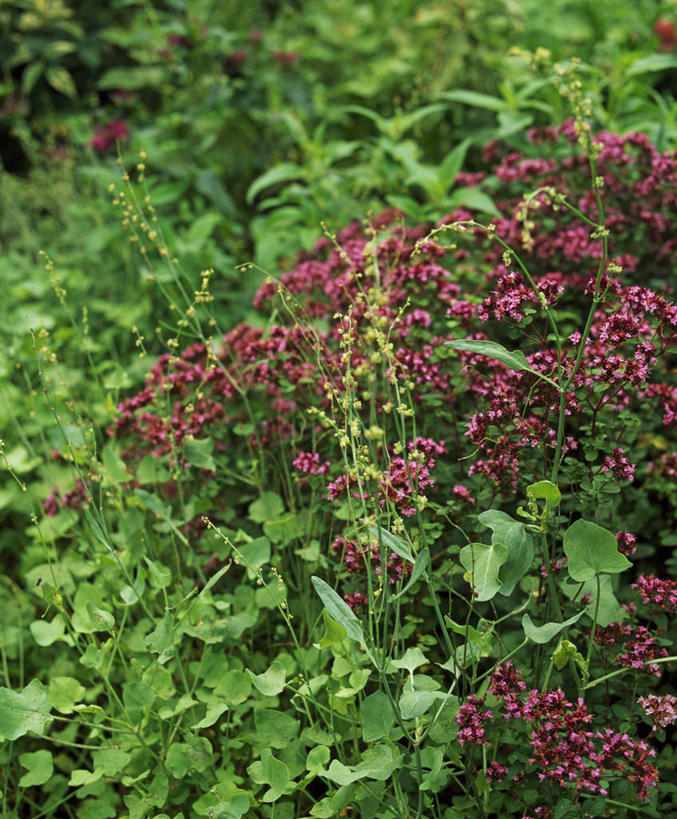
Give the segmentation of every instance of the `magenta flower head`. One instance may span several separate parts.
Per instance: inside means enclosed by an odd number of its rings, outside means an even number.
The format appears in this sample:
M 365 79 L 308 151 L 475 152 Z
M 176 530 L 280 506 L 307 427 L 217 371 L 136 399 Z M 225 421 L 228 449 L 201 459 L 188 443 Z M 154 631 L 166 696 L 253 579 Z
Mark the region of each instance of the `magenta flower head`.
M 98 153 L 104 153 L 117 142 L 121 142 L 126 141 L 129 137 L 129 129 L 127 123 L 123 120 L 111 120 L 107 123 L 96 127 L 95 134 L 90 143 L 91 147 Z

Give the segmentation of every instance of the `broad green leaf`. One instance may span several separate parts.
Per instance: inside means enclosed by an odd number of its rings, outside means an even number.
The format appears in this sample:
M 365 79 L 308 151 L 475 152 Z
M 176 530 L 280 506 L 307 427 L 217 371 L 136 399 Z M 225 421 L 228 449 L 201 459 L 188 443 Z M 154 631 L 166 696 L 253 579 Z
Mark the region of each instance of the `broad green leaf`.
M 648 72 L 677 68 L 677 56 L 669 54 L 653 54 L 636 60 L 626 71 L 626 76 L 632 76 Z
M 500 543 L 507 548 L 507 558 L 500 570 L 500 575 L 503 583 L 498 592 L 506 597 L 513 593 L 515 587 L 530 568 L 534 557 L 533 541 L 521 522 L 517 521 L 502 511 L 491 509 L 481 513 L 478 517 L 479 521 L 492 530 L 492 544 Z
M 503 99 L 474 91 L 463 89 L 456 89 L 442 93 L 440 96 L 444 99 L 469 105 L 474 107 L 478 107 L 497 112 L 508 109 L 508 103 Z
M 132 754 L 121 749 L 114 748 L 92 751 L 92 758 L 94 770 L 101 772 L 102 775 L 108 777 L 114 777 L 124 770 L 132 758 Z
M 255 179 L 248 189 L 246 195 L 246 200 L 247 204 L 252 204 L 258 194 L 265 189 L 281 183 L 296 180 L 303 179 L 305 175 L 303 168 L 296 164 L 287 162 L 277 164 Z
M 575 615 L 561 623 L 553 622 L 547 623 L 539 627 L 534 625 L 528 613 L 524 614 L 522 620 L 522 626 L 524 630 L 525 636 L 535 643 L 540 644 L 545 644 L 567 627 L 577 622 L 584 613 L 584 611 L 580 611 Z
M 162 665 L 172 658 L 175 653 L 175 646 L 176 638 L 174 617 L 170 614 L 167 614 L 159 621 L 153 631 L 144 638 L 144 642 L 150 651 L 159 655 L 158 662 Z
M 248 673 L 255 688 L 266 696 L 275 696 L 280 693 L 284 689 L 286 677 L 286 670 L 282 663 L 274 661 L 265 673 L 257 675 L 248 670 Z
M 151 586 L 156 589 L 160 589 L 167 588 L 171 583 L 171 570 L 159 562 L 153 561 L 149 558 L 144 556 L 144 561 L 148 568 L 148 575 Z
M 401 764 L 402 760 L 400 756 L 394 756 L 391 747 L 384 745 L 378 745 L 368 749 L 362 753 L 362 760 L 357 766 L 345 766 L 337 760 L 333 760 L 328 769 L 321 772 L 322 776 L 340 785 L 347 785 L 362 779 L 372 779 L 385 782 Z
M 468 581 L 476 594 L 476 600 L 480 602 L 492 599 L 503 585 L 503 581 L 499 577 L 499 570 L 508 558 L 508 550 L 504 545 L 497 543 L 490 545 L 479 543 L 472 543 L 462 548 L 460 555 L 460 560 L 470 577 Z
M 553 483 L 547 480 L 543 480 L 527 486 L 527 494 L 536 499 L 544 499 L 553 506 L 559 505 L 561 498 L 561 493 L 558 487 Z
M 114 445 L 109 443 L 103 450 L 102 456 L 103 466 L 103 479 L 104 485 L 116 485 L 130 481 L 132 477 L 127 471 L 126 466 L 120 455 L 118 450 Z
M 112 631 L 115 626 L 115 620 L 112 614 L 94 605 L 91 601 L 87 601 L 87 611 L 95 627 L 93 631 Z
M 31 623 L 29 628 L 36 643 L 41 646 L 48 646 L 59 640 L 63 639 L 65 634 L 65 624 L 61 615 L 57 614 L 51 622 L 46 620 L 37 620 Z
M 183 453 L 191 466 L 212 471 L 216 471 L 216 464 L 213 458 L 214 439 L 209 438 L 186 440 L 183 446 Z
M 15 740 L 31 732 L 38 734 L 44 734 L 47 726 L 51 721 L 49 695 L 47 687 L 37 680 L 33 680 L 20 692 L 5 688 L 0 688 L 0 739 Z
M 169 748 L 166 758 L 166 766 L 172 775 L 179 779 L 185 777 L 189 771 L 201 772 L 206 770 L 213 761 L 213 749 L 208 739 L 200 736 L 188 736 L 187 742 L 175 742 Z
M 81 787 L 93 784 L 102 778 L 103 774 L 102 771 L 90 771 L 86 769 L 76 769 L 71 771 L 70 778 L 68 784 L 73 787 Z
M 472 142 L 471 138 L 466 138 L 448 153 L 439 166 L 439 180 L 445 190 L 449 188 L 453 183 L 463 166 L 468 149 Z
M 131 681 L 123 684 L 123 702 L 128 715 L 134 725 L 138 722 L 144 710 L 152 704 L 155 698 L 154 692 L 150 686 L 145 683 L 139 682 Z
M 429 563 L 429 550 L 426 545 L 418 554 L 408 580 L 406 584 L 399 593 L 393 596 L 393 600 L 400 598 L 423 576 L 427 582 L 427 570 Z
M 599 581 L 599 603 L 597 607 L 597 622 L 600 627 L 607 627 L 610 623 L 621 621 L 625 616 L 625 612 L 614 593 L 612 575 L 608 574 L 598 575 Z M 592 619 L 595 611 L 595 605 L 598 593 L 597 588 L 597 578 L 594 577 L 582 584 L 563 583 L 561 587 L 565 595 L 570 599 L 579 601 L 584 597 L 588 597 L 590 602 L 585 609 L 586 615 Z
M 360 717 L 363 741 L 370 743 L 380 739 L 389 737 L 395 718 L 389 699 L 383 691 L 376 691 L 365 698 L 360 705 Z M 328 756 L 324 764 L 329 760 Z
M 289 784 L 289 771 L 286 765 L 274 757 L 269 749 L 265 749 L 261 755 L 261 761 L 252 763 L 246 770 L 257 784 L 266 784 L 270 786 L 260 799 L 264 802 L 274 802 L 284 794 Z
M 52 754 L 49 750 L 39 750 L 33 753 L 24 753 L 19 756 L 19 760 L 22 766 L 27 769 L 27 773 L 23 775 L 19 781 L 19 787 L 26 788 L 45 784 L 53 774 L 54 768 Z
M 311 581 L 322 602 L 332 618 L 345 629 L 347 636 L 351 639 L 361 644 L 364 643 L 364 639 L 362 627 L 360 622 L 354 613 L 341 597 L 324 581 L 320 577 L 312 576 Z
M 428 711 L 437 700 L 444 699 L 446 695 L 440 691 L 406 690 L 401 696 L 398 704 L 401 716 L 405 720 L 418 718 Z
M 257 570 L 270 561 L 271 553 L 271 545 L 269 540 L 263 536 L 237 547 L 238 554 L 246 568 L 249 579 L 252 580 L 257 577 Z
M 585 582 L 600 573 L 619 573 L 633 565 L 619 550 L 615 536 L 610 532 L 594 523 L 580 519 L 572 524 L 565 533 L 563 544 L 564 551 L 567 557 L 567 567 L 570 578 L 578 582 Z
M 249 518 L 255 522 L 262 523 L 274 520 L 280 517 L 284 510 L 284 504 L 281 497 L 276 493 L 268 491 L 264 491 L 257 500 L 250 504 L 249 509 Z
M 51 706 L 56 710 L 65 714 L 73 713 L 75 704 L 81 701 L 86 692 L 85 687 L 76 679 L 65 676 L 57 676 L 51 678 L 49 684 L 49 698 Z
M 287 747 L 295 738 L 298 734 L 300 729 L 300 721 L 290 714 L 270 709 L 257 709 L 254 714 L 256 730 L 256 743 L 270 748 L 281 749 Z
M 323 608 L 322 613 L 325 628 L 325 632 L 317 645 L 321 648 L 336 644 L 342 643 L 347 637 L 345 629 L 332 619 L 326 608 Z
M 494 358 L 515 371 L 527 371 L 549 384 L 559 391 L 558 385 L 550 378 L 534 370 L 529 366 L 525 354 L 520 351 L 510 351 L 498 343 L 490 341 L 470 339 L 459 339 L 445 342 L 445 346 L 462 351 Z
M 207 706 L 205 715 L 201 721 L 190 727 L 192 731 L 198 731 L 210 727 L 216 723 L 222 715 L 224 713 L 228 710 L 228 705 L 225 703 L 212 703 Z
M 401 658 L 396 660 L 391 660 L 391 664 L 395 667 L 401 669 L 407 669 L 412 674 L 415 669 L 429 662 L 421 650 L 417 647 L 409 647 Z
M 499 212 L 493 200 L 485 193 L 477 188 L 471 187 L 464 187 L 456 189 L 452 192 L 449 198 L 445 200 L 445 206 L 451 208 L 464 207 L 494 216 L 498 216 Z
M 382 542 L 386 550 L 393 552 L 400 557 L 413 564 L 416 561 L 408 543 L 403 539 L 380 526 L 369 526 L 369 532 L 376 542 Z
M 99 80 L 98 87 L 104 89 L 121 89 L 131 91 L 153 86 L 160 87 L 164 81 L 165 73 L 162 68 L 154 66 L 139 66 L 126 68 L 120 67 L 107 70 Z
M 330 751 L 328 747 L 324 745 L 319 745 L 312 748 L 309 752 L 306 759 L 306 770 L 313 776 L 318 775 L 330 759 Z

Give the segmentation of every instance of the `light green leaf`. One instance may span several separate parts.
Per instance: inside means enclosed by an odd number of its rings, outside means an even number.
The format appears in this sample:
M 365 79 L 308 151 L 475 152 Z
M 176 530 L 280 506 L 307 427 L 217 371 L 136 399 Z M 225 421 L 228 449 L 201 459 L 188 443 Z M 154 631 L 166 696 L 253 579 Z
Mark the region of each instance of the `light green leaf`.
M 393 600 L 400 598 L 418 581 L 422 575 L 427 582 L 428 577 L 427 570 L 429 563 L 429 550 L 426 545 L 418 554 L 408 580 L 406 584 L 399 593 L 393 596 Z
M 416 561 L 408 543 L 403 539 L 380 526 L 369 526 L 369 532 L 376 542 L 382 542 L 386 550 L 393 552 L 400 557 L 413 564 Z
M 412 675 L 414 670 L 420 666 L 427 664 L 429 661 L 418 647 L 409 647 L 406 651 L 402 658 L 395 660 L 391 660 L 391 664 L 395 667 L 401 669 L 407 669 Z
M 183 446 L 183 452 L 189 464 L 194 467 L 212 471 L 216 471 L 216 464 L 213 458 L 214 441 L 211 437 L 200 439 L 186 439 Z
M 96 606 L 89 600 L 86 605 L 87 607 L 87 611 L 95 627 L 93 631 L 112 631 L 115 626 L 115 620 L 112 614 Z
M 151 687 L 145 683 L 139 682 L 131 681 L 123 684 L 123 702 L 127 712 L 132 722 L 136 724 L 145 710 L 153 703 L 155 696 Z
M 559 390 L 557 384 L 551 379 L 532 369 L 528 364 L 525 354 L 520 351 L 510 351 L 498 343 L 490 341 L 470 339 L 459 339 L 445 342 L 445 346 L 462 351 L 494 358 L 515 371 L 527 371 Z
M 256 743 L 266 747 L 280 749 L 287 747 L 296 737 L 300 729 L 300 721 L 289 714 L 271 709 L 257 709 L 254 714 L 256 730 Z
M 19 781 L 19 787 L 26 788 L 45 784 L 52 777 L 54 769 L 52 755 L 49 750 L 40 750 L 33 753 L 24 753 L 19 756 L 19 760 L 22 766 L 27 769 L 27 773 L 23 775 Z
M 274 757 L 269 749 L 265 749 L 261 755 L 261 761 L 252 763 L 246 770 L 257 784 L 266 784 L 270 786 L 260 799 L 264 802 L 273 802 L 280 798 L 285 792 L 289 783 L 289 771 L 286 765 Z
M 543 480 L 527 486 L 527 494 L 533 498 L 538 499 L 545 499 L 550 505 L 555 506 L 559 505 L 561 498 L 561 493 L 557 485 L 547 480 Z
M 197 736 L 189 736 L 186 742 L 175 742 L 169 748 L 166 758 L 166 766 L 172 775 L 180 779 L 186 776 L 189 771 L 201 772 L 206 770 L 213 761 L 213 749 L 210 742 L 205 737 Z
M 200 721 L 191 727 L 191 730 L 198 731 L 210 727 L 216 723 L 222 715 L 222 714 L 228 710 L 228 705 L 224 703 L 212 703 L 207 706 L 205 716 Z
M 452 185 L 463 166 L 468 149 L 472 142 L 471 138 L 466 138 L 448 153 L 439 166 L 439 180 L 445 190 Z
M 524 614 L 522 620 L 522 626 L 524 630 L 525 636 L 535 643 L 540 644 L 545 644 L 567 627 L 577 622 L 584 613 L 584 609 L 562 623 L 553 622 L 547 623 L 539 627 L 534 625 L 528 613 Z
M 281 497 L 276 493 L 268 491 L 263 491 L 258 500 L 254 501 L 249 507 L 249 518 L 255 522 L 262 523 L 276 519 L 284 512 L 284 504 Z
M 37 680 L 33 680 L 20 692 L 5 688 L 0 688 L 0 739 L 15 740 L 31 732 L 38 734 L 44 734 L 47 726 L 53 719 L 50 713 L 49 693 L 47 687 Z
M 618 546 L 615 536 L 610 532 L 594 523 L 580 519 L 572 524 L 565 533 L 563 544 L 564 551 L 567 557 L 567 567 L 570 578 L 578 582 L 585 582 L 600 573 L 619 573 L 632 566 L 630 561 L 618 550 Z
M 332 618 L 345 629 L 347 636 L 351 639 L 361 644 L 364 643 L 364 639 L 362 627 L 360 622 L 354 613 L 341 597 L 324 581 L 320 577 L 312 576 L 311 581 L 322 602 Z
M 612 574 L 601 574 L 581 584 L 563 583 L 562 590 L 567 597 L 572 600 L 580 600 L 584 597 L 588 597 L 590 601 L 589 605 L 584 609 L 586 614 L 591 620 L 593 616 L 598 593 L 597 588 L 597 577 L 599 581 L 599 603 L 597 607 L 597 624 L 601 627 L 607 627 L 610 623 L 621 621 L 625 616 L 625 612 L 614 594 Z
M 446 695 L 442 691 L 412 690 L 405 690 L 401 696 L 398 704 L 401 716 L 405 720 L 418 718 L 428 711 L 437 700 L 444 699 Z
M 150 583 L 153 588 L 158 589 L 167 588 L 171 583 L 171 570 L 159 562 L 153 561 L 149 558 L 144 556 L 144 560 L 149 569 L 148 574 Z
M 394 756 L 391 747 L 384 745 L 378 745 L 363 752 L 361 762 L 355 766 L 345 766 L 337 760 L 333 760 L 328 769 L 321 772 L 322 776 L 340 785 L 347 785 L 362 779 L 372 779 L 385 782 L 401 764 L 401 756 Z
M 492 543 L 499 543 L 505 546 L 508 552 L 507 559 L 500 569 L 500 573 L 503 583 L 498 593 L 508 597 L 513 592 L 515 587 L 529 569 L 533 561 L 534 551 L 532 538 L 521 523 L 500 510 L 489 509 L 477 517 L 482 524 L 492 529 Z
M 76 769 L 71 771 L 70 778 L 68 784 L 73 787 L 79 787 L 91 785 L 101 779 L 103 775 L 102 770 L 95 771 L 91 771 L 84 769 Z
M 266 696 L 275 696 L 280 693 L 284 689 L 286 677 L 286 670 L 282 663 L 275 661 L 271 665 L 266 672 L 256 675 L 247 670 L 250 677 L 255 688 Z
M 237 550 L 247 571 L 248 578 L 253 581 L 257 576 L 257 570 L 269 562 L 271 555 L 271 545 L 268 538 L 260 537 L 242 545 L 238 546 Z
M 464 207 L 494 216 L 498 216 L 499 212 L 492 199 L 485 193 L 477 188 L 471 187 L 462 187 L 457 189 L 452 192 L 449 198 L 445 200 L 445 206 L 451 209 L 459 207 Z
M 65 624 L 61 615 L 57 614 L 51 622 L 43 619 L 32 622 L 29 627 L 32 635 L 38 645 L 43 646 L 48 646 L 59 640 L 64 639 L 65 629 Z
M 290 162 L 284 162 L 276 165 L 255 179 L 248 189 L 246 195 L 246 202 L 251 205 L 258 194 L 267 188 L 277 185 L 281 183 L 304 178 L 305 174 L 304 170 L 298 165 Z
M 57 676 L 51 678 L 49 684 L 49 698 L 51 706 L 61 713 L 68 714 L 73 712 L 75 704 L 81 701 L 86 692 L 85 687 L 76 679 L 66 676 Z
M 165 73 L 161 67 L 153 66 L 124 67 L 108 69 L 99 80 L 98 87 L 104 89 L 121 89 L 131 91 L 153 86 L 158 87 L 163 84 Z
M 362 729 L 362 737 L 365 742 L 370 743 L 380 739 L 389 737 L 395 718 L 389 699 L 383 691 L 376 691 L 365 698 L 360 705 L 360 718 Z M 323 764 L 328 761 L 329 755 Z
M 643 73 L 677 68 L 677 56 L 669 54 L 653 54 L 636 60 L 626 71 L 626 76 L 634 76 Z
M 499 577 L 499 570 L 508 558 L 508 550 L 504 545 L 497 543 L 490 545 L 479 543 L 472 543 L 462 548 L 460 555 L 460 560 L 470 577 L 468 581 L 476 593 L 476 600 L 480 602 L 492 599 L 503 585 L 502 581 Z
M 498 112 L 508 109 L 508 103 L 503 99 L 474 91 L 462 89 L 456 89 L 442 93 L 440 96 L 447 100 Z

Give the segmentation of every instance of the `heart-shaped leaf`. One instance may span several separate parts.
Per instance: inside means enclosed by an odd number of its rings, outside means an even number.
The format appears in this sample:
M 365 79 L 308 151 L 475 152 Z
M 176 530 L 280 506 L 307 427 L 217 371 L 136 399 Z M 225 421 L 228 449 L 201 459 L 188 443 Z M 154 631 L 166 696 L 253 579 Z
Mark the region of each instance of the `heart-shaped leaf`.
M 619 573 L 630 567 L 632 563 L 619 551 L 615 535 L 594 523 L 580 519 L 572 524 L 565 533 L 563 546 L 567 559 L 567 567 L 569 575 L 574 581 L 584 582 L 601 573 Z

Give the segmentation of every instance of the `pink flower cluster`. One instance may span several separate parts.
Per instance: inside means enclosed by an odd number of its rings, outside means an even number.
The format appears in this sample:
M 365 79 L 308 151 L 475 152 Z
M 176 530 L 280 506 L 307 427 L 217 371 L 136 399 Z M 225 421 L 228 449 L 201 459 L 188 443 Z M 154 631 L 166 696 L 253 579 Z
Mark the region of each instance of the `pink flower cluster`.
M 564 788 L 573 787 L 575 793 L 607 795 L 607 789 L 603 783 L 614 777 L 634 783 L 638 799 L 647 799 L 650 789 L 658 783 L 658 772 L 652 760 L 656 752 L 644 742 L 608 728 L 596 731 L 593 727 L 594 716 L 580 698 L 574 702 L 568 700 L 561 688 L 553 691 L 527 690 L 519 671 L 508 663 L 495 669 L 489 689 L 505 710 L 504 720 L 520 720 L 526 724 L 532 756 L 528 762 L 535 766 L 538 778 Z M 460 729 L 458 739 L 461 744 L 469 742 L 479 745 L 490 746 L 487 731 L 494 712 L 484 706 L 485 699 L 471 696 L 459 709 L 457 720 Z M 504 778 L 509 771 L 501 765 L 500 777 Z M 512 786 L 522 779 L 513 776 Z
M 361 545 L 354 541 L 339 536 L 332 542 L 331 551 L 342 559 L 343 566 L 350 575 L 366 576 L 368 569 L 378 577 L 382 575 L 384 566 L 381 560 L 379 544 Z M 389 584 L 393 584 L 410 572 L 410 566 L 403 559 L 393 552 L 387 554 L 385 562 L 386 575 Z
M 302 452 L 293 460 L 292 464 L 299 472 L 312 475 L 321 475 L 328 471 L 330 465 L 329 461 L 320 462 L 320 458 L 319 453 Z
M 614 660 L 623 667 L 645 671 L 656 676 L 661 676 L 660 665 L 651 661 L 668 655 L 666 649 L 657 645 L 655 638 L 646 626 L 617 622 L 597 630 L 595 634 L 595 642 L 602 646 L 621 645 L 621 651 Z
M 669 694 L 664 695 L 650 695 L 639 697 L 638 702 L 650 717 L 655 731 L 677 722 L 677 696 Z
M 671 614 L 677 611 L 677 581 L 669 579 L 660 579 L 653 575 L 642 576 L 638 578 L 637 582 L 632 584 L 632 588 L 638 591 L 644 604 L 651 604 L 669 614 Z
M 90 142 L 91 147 L 98 153 L 104 153 L 118 142 L 125 142 L 129 137 L 129 128 L 127 124 L 124 120 L 114 119 L 106 123 L 96 127 L 94 136 Z

